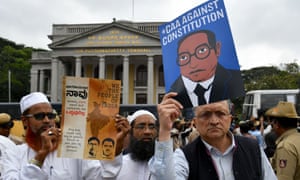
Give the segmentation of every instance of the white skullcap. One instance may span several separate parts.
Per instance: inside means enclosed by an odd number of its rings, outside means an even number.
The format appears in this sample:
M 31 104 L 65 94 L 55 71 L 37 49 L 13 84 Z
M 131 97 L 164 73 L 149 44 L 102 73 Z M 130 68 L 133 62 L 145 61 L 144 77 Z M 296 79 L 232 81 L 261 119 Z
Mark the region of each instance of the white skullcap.
M 44 94 L 40 92 L 35 92 L 31 93 L 25 96 L 23 96 L 20 102 L 20 107 L 22 115 L 24 112 L 25 111 L 34 105 L 41 103 L 46 103 L 50 104 L 50 101 L 49 103 L 48 99 L 45 94 Z
M 133 121 L 138 117 L 142 115 L 149 115 L 155 120 L 157 120 L 155 116 L 150 112 L 146 110 L 139 110 L 137 111 L 131 115 L 130 114 L 127 118 L 130 124 L 132 124 Z

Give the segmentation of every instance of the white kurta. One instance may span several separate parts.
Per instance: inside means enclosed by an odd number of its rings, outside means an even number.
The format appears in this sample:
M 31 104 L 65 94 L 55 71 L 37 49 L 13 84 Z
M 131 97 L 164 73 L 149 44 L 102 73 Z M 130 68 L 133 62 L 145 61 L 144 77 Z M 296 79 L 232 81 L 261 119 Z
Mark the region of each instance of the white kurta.
M 85 179 L 89 180 L 98 179 L 103 179 L 103 177 L 114 177 L 118 171 L 113 171 L 122 165 L 114 162 L 121 162 L 117 160 L 101 162 L 97 160 L 86 160 L 66 158 L 57 158 L 57 150 L 47 156 L 41 169 L 38 166 L 28 163 L 34 157 L 36 153 L 26 144 L 21 144 L 23 145 L 18 145 L 14 151 L 8 151 L 5 160 L 4 158 L 5 169 L 4 167 L 3 179 L 8 180 L 16 180 L 20 179 L 25 180 L 81 180 Z
M 5 155 L 5 152 L 10 149 L 14 149 L 16 146 L 10 139 L 4 136 L 0 135 L 0 179 L 1 179 L 3 172 L 3 167 L 4 169 L 3 164 L 4 164 L 3 159 Z
M 116 179 L 119 180 L 146 180 L 150 179 L 150 173 L 148 165 L 148 161 L 141 162 L 139 161 L 134 161 L 130 156 L 130 154 L 127 154 L 123 156 L 123 161 L 121 169 Z

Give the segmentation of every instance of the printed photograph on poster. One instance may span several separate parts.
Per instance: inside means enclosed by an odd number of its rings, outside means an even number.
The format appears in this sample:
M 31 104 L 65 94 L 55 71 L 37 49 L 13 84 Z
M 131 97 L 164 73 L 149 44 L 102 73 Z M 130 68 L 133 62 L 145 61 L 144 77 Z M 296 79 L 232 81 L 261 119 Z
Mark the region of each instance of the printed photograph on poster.
M 116 133 L 114 116 L 119 113 L 121 81 L 117 80 L 108 80 L 88 78 L 70 77 L 64 77 L 63 84 L 62 118 L 61 124 L 62 134 L 62 139 L 57 156 L 62 157 L 88 159 L 111 160 L 114 159 L 116 146 L 115 147 L 117 131 Z
M 245 95 L 244 87 L 237 56 L 223 0 L 214 0 L 205 2 L 183 14 L 170 22 L 164 24 L 159 27 L 160 37 L 162 46 L 162 50 L 166 92 L 176 92 L 179 94 L 175 98 L 186 108 L 191 108 L 196 106 L 227 99 L 233 99 Z

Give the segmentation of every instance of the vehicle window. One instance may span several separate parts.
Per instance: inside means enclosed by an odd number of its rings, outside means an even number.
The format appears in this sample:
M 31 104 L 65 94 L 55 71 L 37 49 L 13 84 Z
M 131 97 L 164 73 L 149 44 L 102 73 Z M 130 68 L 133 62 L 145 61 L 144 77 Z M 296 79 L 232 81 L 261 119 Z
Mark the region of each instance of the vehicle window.
M 270 108 L 276 106 L 279 101 L 284 101 L 288 100 L 286 98 L 286 94 L 262 94 L 261 97 L 261 109 L 265 110 Z
M 246 94 L 244 101 L 243 114 L 243 118 L 245 119 L 249 119 L 252 115 L 253 107 L 254 95 L 252 94 L 248 94 L 247 96 Z
M 291 94 L 287 95 L 287 101 L 292 103 L 296 104 L 296 99 L 297 97 L 296 96 L 298 95 L 294 94 Z

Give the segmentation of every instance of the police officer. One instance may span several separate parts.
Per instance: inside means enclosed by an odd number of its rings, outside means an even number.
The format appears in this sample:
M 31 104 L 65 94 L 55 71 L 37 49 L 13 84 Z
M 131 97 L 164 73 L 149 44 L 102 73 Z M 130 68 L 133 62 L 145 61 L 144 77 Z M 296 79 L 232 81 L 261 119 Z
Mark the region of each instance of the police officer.
M 0 135 L 7 137 L 9 136 L 11 128 L 14 126 L 13 120 L 12 120 L 10 115 L 6 113 L 0 113 Z
M 273 128 L 278 137 L 276 141 L 276 148 L 275 153 L 272 160 L 272 165 L 276 173 L 278 180 L 300 180 L 300 140 L 300 133 L 297 132 L 297 121 L 299 118 L 296 111 L 294 104 L 289 102 L 279 102 L 276 106 L 270 109 L 266 112 L 266 116 L 269 116 L 273 122 Z

